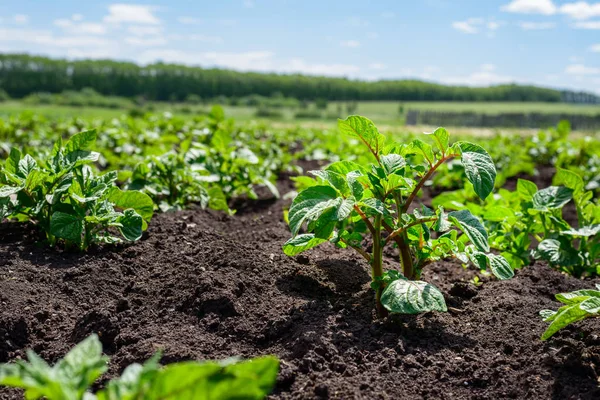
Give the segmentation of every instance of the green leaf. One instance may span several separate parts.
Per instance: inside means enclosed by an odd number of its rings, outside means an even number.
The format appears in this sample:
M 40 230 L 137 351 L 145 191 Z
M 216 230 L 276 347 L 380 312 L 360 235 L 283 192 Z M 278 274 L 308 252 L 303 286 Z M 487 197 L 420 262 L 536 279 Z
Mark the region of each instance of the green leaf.
M 2 186 L 0 186 L 0 198 L 6 198 L 21 191 L 24 188 L 22 187 Z
M 381 156 L 381 163 L 384 168 L 387 175 L 394 174 L 406 166 L 406 162 L 404 158 L 397 154 L 390 154 Z
M 386 138 L 381 134 L 379 132 L 377 128 L 372 121 L 364 117 L 358 116 L 350 116 L 344 120 L 338 119 L 338 127 L 341 133 L 346 134 L 350 136 L 359 138 L 370 150 L 376 157 L 378 157 L 383 147 Z
M 448 219 L 456 226 L 463 231 L 478 250 L 485 252 L 489 252 L 488 236 L 486 230 L 479 220 L 474 216 L 473 216 L 469 210 L 461 210 L 459 211 L 455 211 L 448 214 Z
M 18 166 L 19 172 L 23 177 L 28 177 L 30 173 L 36 169 L 37 167 L 37 162 L 29 155 L 25 155 L 19 162 Z
M 561 329 L 567 326 L 572 323 L 586 318 L 590 314 L 586 311 L 581 309 L 577 303 L 573 305 L 569 305 L 562 307 L 558 310 L 557 314 L 553 316 L 552 322 L 545 332 L 543 334 L 541 338 L 542 340 L 546 340 L 549 338 Z
M 299 193 L 294 200 L 289 211 L 289 225 L 293 236 L 297 235 L 303 223 L 312 221 L 316 219 L 329 209 L 340 205 L 335 189 L 329 186 L 313 186 Z
M 488 259 L 490 268 L 492 272 L 498 279 L 502 280 L 511 279 L 514 275 L 514 270 L 508 262 L 503 256 L 499 255 L 491 254 L 487 254 Z
M 557 313 L 556 311 L 550 310 L 541 310 L 539 313 L 539 314 L 545 322 L 549 322 L 554 318 Z
M 128 209 L 123 212 L 123 214 L 117 218 L 117 222 L 122 225 L 119 228 L 122 235 L 129 241 L 135 241 L 139 240 L 142 236 L 143 227 L 144 221 L 142 217 L 133 209 Z
M 349 161 L 337 161 L 327 166 L 324 170 L 332 171 L 345 176 L 352 172 L 358 171 L 366 175 L 367 169 L 361 165 L 357 163 Z
M 410 144 L 410 148 L 408 151 L 414 154 L 421 154 L 431 166 L 434 162 L 434 155 L 433 151 L 432 146 L 424 142 L 419 139 L 414 139 Z
M 401 278 L 390 283 L 383 292 L 381 298 L 381 302 L 386 309 L 393 313 L 410 314 L 416 314 L 424 312 L 435 311 L 445 312 L 447 309 L 443 295 L 436 287 L 431 284 L 421 281 L 411 281 Z
M 91 130 L 84 131 L 74 135 L 65 143 L 64 147 L 65 153 L 70 153 L 78 151 L 90 151 L 95 144 L 97 136 L 95 128 Z
M 537 252 L 541 258 L 552 264 L 564 267 L 567 267 L 579 264 L 580 260 L 580 256 L 578 252 L 571 247 L 566 245 L 555 239 L 546 239 L 539 243 L 537 248 Z
M 588 313 L 592 314 L 596 314 L 600 313 L 600 298 L 598 297 L 590 297 L 582 302 L 581 301 L 580 308 Z
M 19 163 L 21 159 L 21 153 L 18 149 L 13 147 L 14 148 L 11 148 L 9 156 L 5 163 L 5 167 L 6 171 L 14 175 L 18 174 L 19 168 Z
M 85 339 L 67 353 L 64 358 L 57 363 L 54 368 L 61 375 L 65 376 L 72 382 L 76 383 L 79 395 L 83 395 L 86 389 L 94 383 L 107 369 L 108 358 L 102 355 L 102 346 L 97 335 L 94 334 Z
M 381 215 L 386 216 L 390 214 L 383 202 L 376 198 L 370 198 L 360 202 L 359 206 L 366 209 L 366 214 L 370 216 L 377 215 Z
M 47 363 L 34 353 L 30 351 L 27 352 L 27 362 L 21 360 L 13 364 L 0 365 L 0 385 L 25 389 L 25 399 L 33 399 L 46 398 L 50 400 L 58 399 L 63 400 L 81 400 L 89 388 L 107 369 L 107 357 L 102 355 L 101 346 L 97 336 L 92 335 L 80 343 L 52 368 Z
M 538 190 L 536 184 L 530 181 L 522 179 L 518 179 L 516 188 L 520 198 L 527 201 L 532 201 L 533 197 Z
M 589 237 L 597 235 L 600 231 L 600 224 L 594 224 L 596 225 L 587 226 L 576 229 L 572 229 L 563 231 L 560 233 L 563 234 L 573 236 L 585 237 Z
M 208 201 L 208 207 L 214 210 L 223 211 L 231 213 L 225 194 L 221 188 L 217 186 L 213 186 L 207 191 Z
M 425 134 L 429 135 L 433 135 L 438 146 L 438 147 L 442 153 L 445 153 L 448 148 L 449 144 L 449 135 L 445 128 L 441 127 L 439 127 L 434 131 L 429 133 L 425 132 Z
M 133 190 L 123 191 L 117 187 L 112 187 L 108 192 L 106 196 L 107 200 L 113 203 L 117 207 L 124 210 L 130 208 L 136 211 L 145 221 L 149 222 L 153 216 L 154 210 L 154 204 L 151 198 L 147 194 Z
M 50 223 L 50 233 L 55 236 L 78 244 L 81 242 L 81 238 L 83 231 L 83 220 L 76 216 L 62 212 L 57 211 L 52 215 Z
M 283 246 L 283 250 L 286 255 L 290 256 L 294 256 L 319 245 L 327 241 L 326 239 L 317 238 L 314 234 L 302 234 L 288 240 Z
M 65 155 L 65 160 L 68 164 L 76 166 L 84 164 L 91 163 L 98 161 L 100 154 L 96 152 L 80 150 L 76 150 Z
M 540 190 L 533 195 L 533 203 L 534 209 L 541 211 L 548 211 L 552 209 L 557 209 L 561 208 L 572 199 L 573 190 L 562 186 L 550 186 L 550 187 Z
M 581 193 L 584 189 L 584 182 L 582 178 L 577 174 L 571 171 L 561 168 L 557 168 L 556 173 L 553 178 L 553 185 L 558 186 L 564 186 L 568 188 L 573 190 L 574 193 Z
M 336 172 L 328 170 L 317 170 L 313 171 L 308 172 L 315 176 L 328 183 L 343 195 L 349 195 L 350 191 L 345 175 L 342 175 Z
M 458 145 L 461 151 L 461 161 L 464 167 L 467 178 L 473 185 L 475 192 L 481 199 L 485 199 L 493 191 L 496 175 L 496 169 L 493 161 L 487 152 L 481 146 L 467 142 L 459 142 Z

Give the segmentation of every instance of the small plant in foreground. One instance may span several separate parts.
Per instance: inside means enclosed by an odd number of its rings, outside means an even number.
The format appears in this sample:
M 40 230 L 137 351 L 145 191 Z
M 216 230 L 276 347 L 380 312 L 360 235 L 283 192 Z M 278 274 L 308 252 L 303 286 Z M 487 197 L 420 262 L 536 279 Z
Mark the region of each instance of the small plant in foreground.
M 30 400 L 43 398 L 49 400 L 134 400 L 138 399 L 151 400 L 195 400 L 262 399 L 270 393 L 276 381 L 279 363 L 275 357 L 269 356 L 243 361 L 233 359 L 221 361 L 183 362 L 161 366 L 158 362 L 161 355 L 156 355 L 142 365 L 134 364 L 127 367 L 121 376 L 108 382 L 103 389 L 94 394 L 90 392 L 90 387 L 107 369 L 108 357 L 102 355 L 101 343 L 96 335 L 92 335 L 79 344 L 52 367 L 32 351 L 27 352 L 28 362 L 20 360 L 13 364 L 0 364 L 0 386 L 20 388 L 25 389 L 25 398 Z
M 575 322 L 591 317 L 600 317 L 600 285 L 596 285 L 597 290 L 589 289 L 580 290 L 568 293 L 557 294 L 556 299 L 565 305 L 561 307 L 556 311 L 550 310 L 544 310 L 540 311 L 540 315 L 545 322 L 549 322 L 550 325 L 540 339 L 546 340 L 563 328 Z
M 481 222 L 467 210 L 445 213 L 443 207 L 432 210 L 424 206 L 410 210 L 411 206 L 425 182 L 429 181 L 438 167 L 448 160 L 460 157 L 467 177 L 479 197 L 486 198 L 493 190 L 496 171 L 492 160 L 484 148 L 466 141 L 449 144 L 449 135 L 445 129 L 439 128 L 431 134 L 437 146 L 437 153 L 430 144 L 417 139 L 408 144 L 384 144 L 385 139 L 370 120 L 359 116 L 351 116 L 339 122 L 339 131 L 357 138 L 364 144 L 376 161 L 368 167 L 347 161 L 338 161 L 321 170 L 312 172 L 320 182 L 300 192 L 293 202 L 289 211 L 289 224 L 293 237 L 284 244 L 283 249 L 287 255 L 293 256 L 327 241 L 331 242 L 342 248 L 351 247 L 369 262 L 372 268 L 372 286 L 375 290 L 378 314 L 383 317 L 389 312 L 412 314 L 422 312 L 447 310 L 443 295 L 431 284 L 419 280 L 423 267 L 432 262 L 453 256 L 466 263 L 470 261 L 482 269 L 489 267 L 498 278 L 505 279 L 513 277 L 513 269 L 503 257 L 489 253 L 488 236 Z M 391 242 L 398 247 L 402 272 L 391 270 L 384 272 L 382 256 L 384 247 Z M 365 236 L 369 236 L 372 241 L 370 254 L 363 245 Z M 301 229 L 306 224 L 308 233 L 300 234 Z M 456 227 L 465 234 L 461 235 L 451 227 Z
M 115 184 L 117 177 L 116 170 L 96 177 L 89 165 L 98 159 L 99 153 L 90 150 L 96 141 L 96 131 L 90 130 L 75 135 L 63 145 L 62 139 L 56 143 L 48 159 L 39 163 L 29 155 L 24 156 L 14 147 L 4 165 L 0 169 L 0 221 L 7 218 L 34 222 L 43 230 L 51 246 L 61 239 L 66 246 L 86 250 L 91 244 L 99 242 L 112 243 L 122 241 L 113 234 L 111 228 L 118 230 L 127 241 L 135 241 L 141 238 L 142 234 L 153 214 L 152 200 L 145 194 L 135 191 L 121 191 Z M 118 207 L 122 212 L 114 210 Z

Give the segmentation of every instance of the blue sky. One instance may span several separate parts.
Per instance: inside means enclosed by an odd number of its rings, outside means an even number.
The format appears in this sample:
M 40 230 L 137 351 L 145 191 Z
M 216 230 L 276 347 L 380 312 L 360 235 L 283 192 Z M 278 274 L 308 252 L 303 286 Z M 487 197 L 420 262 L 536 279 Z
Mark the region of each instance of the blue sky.
M 21 52 L 71 58 L 110 58 L 133 61 L 143 64 L 158 60 L 204 66 L 217 66 L 241 70 L 287 72 L 369 79 L 414 78 L 443 83 L 481 86 L 507 82 L 532 83 L 545 86 L 585 90 L 600 93 L 600 2 L 572 0 L 383 0 L 370 2 L 355 0 L 242 0 L 200 1 L 164 0 L 123 3 L 116 1 L 19 0 L 0 2 L 0 52 Z

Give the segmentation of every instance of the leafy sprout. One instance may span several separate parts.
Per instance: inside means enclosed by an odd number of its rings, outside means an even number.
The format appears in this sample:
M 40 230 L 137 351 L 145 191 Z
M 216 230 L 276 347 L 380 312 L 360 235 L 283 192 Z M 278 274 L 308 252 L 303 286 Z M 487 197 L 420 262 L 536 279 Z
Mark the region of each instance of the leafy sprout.
M 371 264 L 372 272 L 372 285 L 375 290 L 378 314 L 383 317 L 389 312 L 413 314 L 428 311 L 447 311 L 442 293 L 432 284 L 420 280 L 422 269 L 431 262 L 454 256 L 465 263 L 470 261 L 482 269 L 489 268 L 499 279 L 507 279 L 513 276 L 513 269 L 502 256 L 489 253 L 488 235 L 481 222 L 467 210 L 446 213 L 442 206 L 432 210 L 425 206 L 413 207 L 418 194 L 440 166 L 450 159 L 460 158 L 466 175 L 478 196 L 484 199 L 493 191 L 496 172 L 493 161 L 483 147 L 467 142 L 449 143 L 449 133 L 442 127 L 428 135 L 433 139 L 434 147 L 418 138 L 407 144 L 396 143 L 386 144 L 385 138 L 370 120 L 357 115 L 339 121 L 339 131 L 357 139 L 375 161 L 366 166 L 343 160 L 331 164 L 322 170 L 310 172 L 316 177 L 317 182 L 299 193 L 292 203 L 288 215 L 292 238 L 283 245 L 285 254 L 292 256 L 329 241 L 342 248 L 352 248 Z M 387 245 L 398 246 L 402 272 L 383 270 L 383 248 Z M 366 237 L 370 237 L 372 244 L 370 251 L 364 244 Z

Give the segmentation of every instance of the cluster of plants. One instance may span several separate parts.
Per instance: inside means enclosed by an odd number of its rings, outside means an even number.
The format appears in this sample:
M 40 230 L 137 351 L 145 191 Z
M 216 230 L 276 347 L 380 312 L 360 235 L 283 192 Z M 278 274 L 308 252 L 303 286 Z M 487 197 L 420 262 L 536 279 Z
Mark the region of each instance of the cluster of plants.
M 531 181 L 519 179 L 515 191 L 500 189 L 496 194 L 482 203 L 468 201 L 474 191 L 471 187 L 438 196 L 432 201 L 435 205 L 457 210 L 467 209 L 486 221 L 486 226 L 491 233 L 490 238 L 490 246 L 506 257 L 514 268 L 519 268 L 529 264 L 536 259 L 544 260 L 552 267 L 576 277 L 600 275 L 600 207 L 592 191 L 585 190 L 583 179 L 572 171 L 559 168 L 554 178 L 554 186 L 540 189 Z M 565 207 L 572 207 L 575 220 L 568 223 L 563 216 Z
M 122 191 L 115 184 L 118 174 L 114 171 L 97 175 L 89 165 L 98 160 L 99 153 L 92 151 L 96 138 L 96 132 L 92 130 L 77 134 L 64 144 L 61 139 L 56 143 L 47 158 L 37 160 L 29 155 L 23 156 L 18 149 L 13 148 L 7 160 L 0 168 L 0 221 L 6 218 L 34 222 L 44 234 L 51 246 L 62 240 L 67 248 L 77 248 L 85 251 L 93 243 L 116 243 L 122 240 L 133 241 L 139 240 L 153 214 L 153 202 L 146 194 L 136 191 Z M 118 231 L 121 237 L 115 235 Z
M 7 157 L 14 147 L 36 159 L 45 159 L 49 157 L 56 137 L 68 138 L 82 130 L 93 129 L 98 132 L 95 148 L 100 154 L 97 159 L 88 164 L 94 170 L 117 172 L 117 183 L 121 186 L 142 191 L 151 197 L 157 210 L 180 209 L 196 204 L 220 210 L 229 210 L 229 205 L 237 198 L 257 199 L 257 187 L 266 186 L 274 198 L 279 195 L 274 184 L 280 172 L 294 169 L 292 161 L 295 157 L 287 132 L 272 132 L 257 124 L 239 127 L 234 126 L 233 121 L 226 119 L 222 109 L 216 105 L 209 114 L 190 121 L 175 118 L 169 115 L 148 115 L 143 119 L 125 118 L 108 121 L 87 121 L 75 119 L 57 123 L 53 123 L 38 116 L 26 115 L 0 122 L 0 155 Z
M 174 363 L 164 366 L 159 364 L 161 355 L 157 354 L 143 364 L 130 364 L 123 372 L 121 376 L 104 383 L 101 390 L 92 393 L 93 384 L 108 370 L 108 357 L 103 355 L 101 343 L 96 335 L 92 335 L 80 343 L 55 364 L 51 366 L 31 350 L 27 352 L 27 361 L 20 360 L 12 364 L 0 364 L 0 386 L 24 389 L 25 398 L 29 400 L 43 399 L 50 400 L 134 400 L 138 399 L 151 400 L 167 399 L 172 400 L 257 400 L 265 398 L 271 391 L 275 383 L 280 363 L 275 357 L 267 356 L 244 361 L 235 359 L 221 361 L 187 362 Z
M 297 195 L 290 207 L 288 217 L 292 238 L 284 244 L 283 251 L 291 257 L 328 241 L 342 248 L 352 248 L 370 263 L 372 270 L 372 285 L 376 292 L 376 304 L 379 315 L 384 317 L 388 312 L 409 314 L 430 311 L 447 311 L 442 293 L 432 284 L 420 280 L 422 269 L 432 262 L 452 256 L 466 263 L 470 262 L 482 269 L 489 268 L 499 279 L 507 279 L 513 276 L 513 270 L 504 257 L 489 252 L 488 235 L 482 223 L 466 209 L 448 213 L 441 206 L 431 210 L 424 205 L 412 207 L 421 189 L 443 163 L 454 158 L 460 158 L 467 177 L 478 196 L 484 199 L 493 191 L 496 174 L 495 166 L 489 155 L 480 145 L 462 141 L 451 144 L 447 130 L 439 128 L 431 134 L 435 146 L 418 139 L 408 143 L 385 143 L 385 138 L 370 120 L 355 115 L 339 121 L 340 132 L 358 139 L 374 161 L 366 166 L 346 160 L 334 162 L 322 170 L 311 171 L 317 179 Z M 401 271 L 394 269 L 383 271 L 383 250 L 388 244 L 398 247 Z

